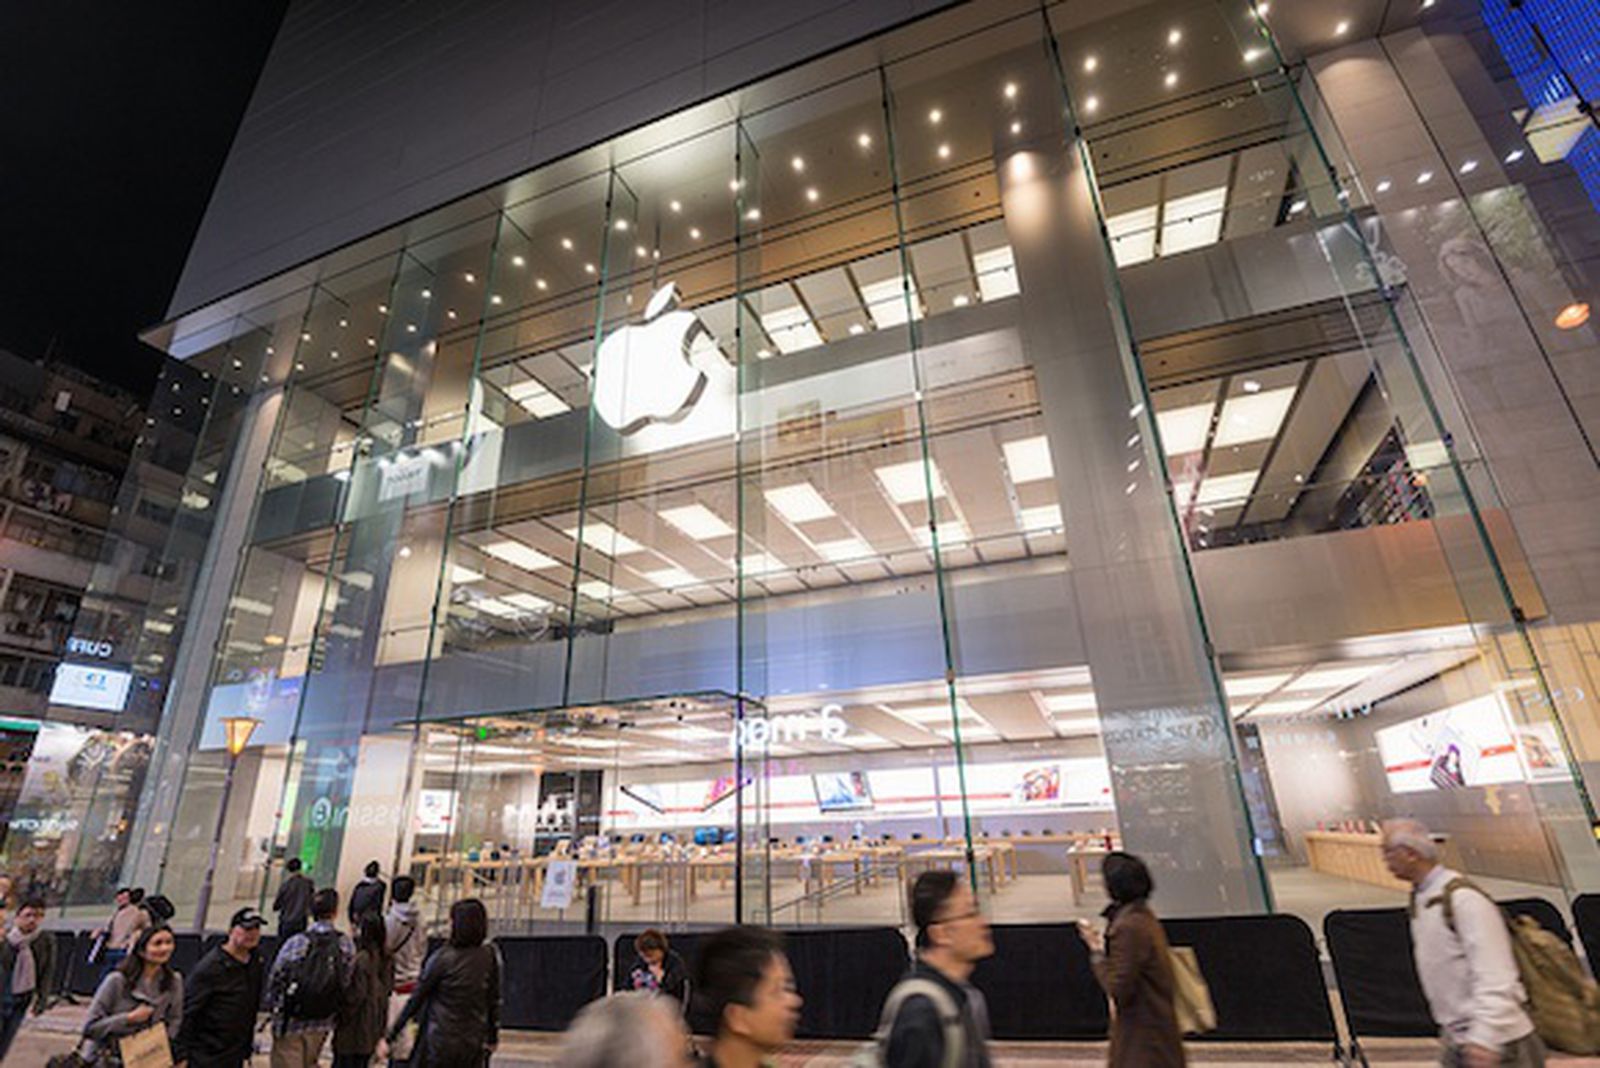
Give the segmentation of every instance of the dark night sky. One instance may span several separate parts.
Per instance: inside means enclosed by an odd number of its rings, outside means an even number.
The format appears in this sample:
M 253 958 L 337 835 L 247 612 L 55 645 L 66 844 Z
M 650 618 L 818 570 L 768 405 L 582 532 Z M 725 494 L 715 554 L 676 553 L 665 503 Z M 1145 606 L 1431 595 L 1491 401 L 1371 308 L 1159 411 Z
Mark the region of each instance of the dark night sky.
M 31 359 L 50 354 L 144 394 L 153 383 L 160 357 L 137 340 L 135 333 L 161 319 L 233 136 L 288 0 L 57 0 L 45 4 L 20 0 L 0 6 L 0 267 L 0 346 Z

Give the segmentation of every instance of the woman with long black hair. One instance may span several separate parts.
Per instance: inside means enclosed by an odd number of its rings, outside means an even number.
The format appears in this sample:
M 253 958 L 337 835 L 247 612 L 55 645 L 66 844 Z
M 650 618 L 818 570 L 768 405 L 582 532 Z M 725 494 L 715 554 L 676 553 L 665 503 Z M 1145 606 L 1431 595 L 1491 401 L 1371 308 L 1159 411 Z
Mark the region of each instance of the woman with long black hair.
M 183 1006 L 183 979 L 170 962 L 176 945 L 174 933 L 163 924 L 145 928 L 121 963 L 102 980 L 94 996 L 82 1033 L 94 1044 L 93 1064 L 121 1066 L 121 1040 L 160 1023 L 165 1027 L 169 1045 L 179 1032 Z M 174 1063 L 184 1060 L 181 1050 L 171 1050 Z

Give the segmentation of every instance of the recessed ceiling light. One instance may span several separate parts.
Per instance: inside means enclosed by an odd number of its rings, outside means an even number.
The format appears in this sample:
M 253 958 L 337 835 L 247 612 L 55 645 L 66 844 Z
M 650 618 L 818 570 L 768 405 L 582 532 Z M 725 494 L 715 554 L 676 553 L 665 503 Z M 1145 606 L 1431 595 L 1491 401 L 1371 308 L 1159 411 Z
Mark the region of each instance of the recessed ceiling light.
M 1243 58 L 1246 63 L 1252 63 L 1258 60 L 1264 54 L 1264 50 L 1260 48 L 1252 47 L 1245 50 L 1243 54 Z
M 1098 110 L 1100 103 L 1097 96 L 1091 95 L 1084 100 L 1084 109 L 1086 113 L 1093 113 Z
M 1176 86 L 1178 79 L 1178 73 L 1175 71 L 1169 71 L 1164 78 L 1164 84 L 1168 89 Z
M 1243 391 L 1250 394 L 1260 393 L 1262 387 L 1259 381 L 1252 379 L 1247 379 L 1242 384 Z
M 938 125 L 942 120 L 942 110 L 935 108 L 929 112 L 929 121 L 933 124 Z
M 1169 46 L 1175 46 L 1182 42 L 1182 34 L 1181 30 L 1177 28 L 1172 28 L 1167 35 L 1167 42 Z
M 1307 206 L 1307 202 L 1302 199 L 1293 201 L 1289 209 L 1289 214 L 1293 215 L 1303 212 Z
M 669 202 L 669 210 L 675 213 L 681 212 L 682 208 L 681 202 L 677 200 L 673 200 Z
M 570 238 L 564 237 L 559 241 L 563 249 L 569 251 L 573 250 L 574 244 Z
M 469 284 L 475 283 L 476 279 L 475 274 L 471 272 L 465 272 L 463 276 L 465 282 Z M 380 307 L 380 311 L 386 312 L 387 308 Z
M 1051 478 L 1054 472 L 1047 439 L 1043 434 L 1031 437 L 1009 441 L 1002 446 L 1011 482 L 1019 484 Z
M 591 263 L 585 263 L 583 267 L 586 273 L 591 274 L 596 273 L 596 267 Z
M 869 558 L 873 553 L 871 547 L 859 538 L 852 537 L 816 544 L 815 548 L 819 555 L 831 562 L 838 563 Z
M 399 558 L 406 559 L 412 555 L 412 549 L 407 545 L 402 545 L 398 551 Z
M 933 498 L 941 498 L 947 496 L 941 473 L 934 461 L 913 460 L 876 468 L 874 474 L 893 502 L 901 505 L 928 501 L 930 486 Z
M 805 171 L 805 161 L 801 156 L 796 156 L 791 159 L 791 168 L 798 173 Z
M 1505 163 L 1512 164 L 1518 162 L 1523 158 L 1524 154 L 1523 149 L 1517 148 L 1510 151 L 1505 158 Z
M 1583 302 L 1574 302 L 1563 308 L 1558 314 L 1555 320 L 1555 324 L 1559 329 L 1568 330 L 1575 329 L 1585 324 L 1590 319 L 1590 304 Z
M 490 303 L 497 306 L 503 304 L 503 299 L 498 293 L 490 296 Z
M 1342 20 L 1335 26 L 1335 34 L 1341 36 L 1345 34 L 1349 31 L 1351 25 L 1349 20 Z
M 548 289 L 548 284 L 546 280 L 541 278 L 535 280 L 536 287 L 540 290 L 543 291 Z
M 1469 174 L 1476 170 L 1478 166 L 1478 162 L 1474 159 L 1469 159 L 1461 164 L 1459 171 L 1462 174 Z
M 628 230 L 630 225 L 628 219 L 619 219 L 615 222 L 614 227 L 617 231 L 624 232 Z
M 941 159 L 948 159 L 951 153 L 951 149 L 947 142 L 938 146 L 938 154 Z
M 605 555 L 614 557 L 635 554 L 644 550 L 644 546 L 607 523 L 595 520 L 591 520 L 584 523 L 581 531 L 583 543 Z M 576 526 L 565 531 L 568 537 L 577 540 L 580 532 Z
M 431 299 L 432 293 L 431 289 L 423 288 L 420 294 L 423 299 Z
M 792 523 L 803 523 L 832 517 L 836 514 L 834 510 L 811 483 L 804 481 L 790 485 L 764 490 L 764 497 L 771 506 Z
M 1021 133 L 1022 125 L 1020 121 L 1013 121 L 1010 126 L 1010 132 L 1014 135 Z
M 1015 82 L 1006 84 L 1003 91 L 1004 95 L 1007 99 L 1015 99 L 1018 93 L 1018 87 Z
M 1388 191 L 1392 186 L 1392 182 L 1386 178 L 1378 182 L 1375 188 L 1376 193 L 1383 193 Z
M 1421 171 L 1416 180 L 1417 185 L 1422 185 L 1427 184 L 1433 177 L 1433 172 L 1428 170 Z
M 662 510 L 659 514 L 661 518 L 686 535 L 696 540 L 706 540 L 731 536 L 736 533 L 733 527 L 705 505 L 696 503 L 689 505 Z
M 311 341 L 312 335 L 308 332 L 303 332 L 301 335 L 301 340 L 307 342 Z
M 417 325 L 413 323 L 408 323 L 406 326 L 406 331 L 409 333 L 416 333 L 418 329 Z
M 701 231 L 696 227 L 691 227 L 689 231 L 690 237 L 695 240 L 699 240 L 701 236 Z
M 1084 58 L 1083 68 L 1086 73 L 1092 73 L 1097 69 L 1098 63 L 1097 56 L 1091 55 Z
M 730 180 L 729 185 L 730 191 L 737 192 L 742 189 L 743 183 L 741 179 L 735 178 Z
M 640 258 L 646 258 L 649 254 L 649 250 L 640 244 L 639 246 L 636 246 L 636 256 Z
M 814 202 L 819 201 L 820 193 L 814 186 L 806 190 L 806 196 L 809 202 Z
M 859 335 L 865 332 L 865 328 L 863 324 L 859 323 L 854 323 L 849 326 L 848 331 L 851 336 Z
M 864 149 L 870 147 L 872 143 L 872 139 L 870 135 L 864 132 L 858 135 L 857 142 L 860 147 Z
M 366 344 L 370 347 L 376 347 L 377 343 L 375 337 L 368 337 L 366 340 Z
M 761 213 L 759 208 L 753 207 L 746 212 L 745 218 L 751 221 L 755 221 L 761 219 Z
M 1421 7 L 1425 10 L 1434 6 L 1435 0 L 1422 0 Z
M 519 254 L 512 257 L 512 265 L 518 267 L 523 267 L 526 263 L 526 258 Z
M 953 298 L 952 303 L 953 306 L 959 308 L 968 306 L 970 302 L 970 298 L 964 294 L 960 294 Z
M 1270 4 L 1266 2 L 1263 2 L 1256 5 L 1257 12 L 1261 15 L 1264 16 L 1268 14 L 1270 10 Z

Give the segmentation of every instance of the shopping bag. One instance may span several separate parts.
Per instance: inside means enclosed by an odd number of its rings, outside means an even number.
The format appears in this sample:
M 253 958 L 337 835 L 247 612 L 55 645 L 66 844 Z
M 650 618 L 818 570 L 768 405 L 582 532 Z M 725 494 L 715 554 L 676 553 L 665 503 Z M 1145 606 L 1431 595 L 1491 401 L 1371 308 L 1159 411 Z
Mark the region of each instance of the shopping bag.
M 1186 1034 L 1202 1034 L 1216 1029 L 1217 1021 L 1214 1005 L 1195 952 L 1191 946 L 1171 946 L 1168 950 L 1174 976 L 1174 1005 L 1180 1032 Z
M 171 1054 L 167 1031 L 164 1023 L 158 1021 L 151 1026 L 118 1039 L 118 1050 L 124 1068 L 173 1068 L 174 1063 Z

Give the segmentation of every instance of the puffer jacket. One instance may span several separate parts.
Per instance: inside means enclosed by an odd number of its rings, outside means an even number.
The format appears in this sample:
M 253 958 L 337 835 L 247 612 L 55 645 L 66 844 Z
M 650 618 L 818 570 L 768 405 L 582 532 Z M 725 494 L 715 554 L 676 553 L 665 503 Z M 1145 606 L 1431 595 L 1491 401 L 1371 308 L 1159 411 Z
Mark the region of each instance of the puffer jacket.
M 411 1019 L 419 1021 L 419 1030 L 411 1064 L 413 1068 L 480 1068 L 488 1063 L 489 1050 L 498 1044 L 502 969 L 498 951 L 492 942 L 470 948 L 442 947 L 425 961 L 417 988 L 388 1032 L 391 1044 Z

